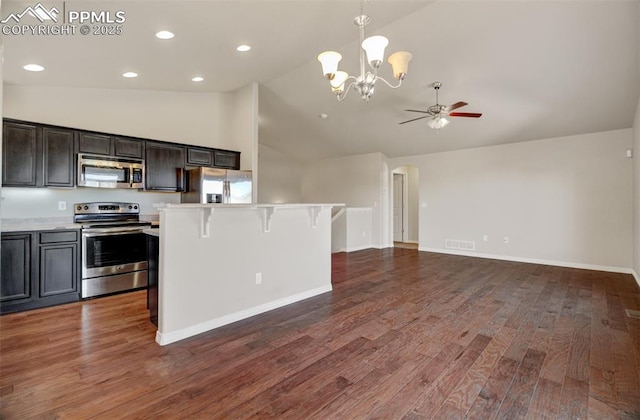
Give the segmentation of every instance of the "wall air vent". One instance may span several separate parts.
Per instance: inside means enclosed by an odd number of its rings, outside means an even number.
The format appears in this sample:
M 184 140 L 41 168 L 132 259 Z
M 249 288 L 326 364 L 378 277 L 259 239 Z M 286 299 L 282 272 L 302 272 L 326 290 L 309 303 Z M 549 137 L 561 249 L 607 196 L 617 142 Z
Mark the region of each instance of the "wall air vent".
M 473 241 L 466 241 L 460 240 L 446 239 L 445 242 L 445 248 L 450 249 L 469 251 L 475 251 L 475 242 Z

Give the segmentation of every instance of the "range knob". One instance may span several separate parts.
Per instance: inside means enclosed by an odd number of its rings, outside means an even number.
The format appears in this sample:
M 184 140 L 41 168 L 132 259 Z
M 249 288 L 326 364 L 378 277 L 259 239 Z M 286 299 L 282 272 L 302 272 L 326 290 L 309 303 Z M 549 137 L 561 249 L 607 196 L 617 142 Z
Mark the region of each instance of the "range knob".
M 132 207 L 130 204 L 128 207 L 131 211 Z
M 136 205 L 134 205 L 134 209 L 138 209 L 138 206 Z
M 88 210 L 89 208 L 88 204 L 87 206 L 86 204 L 84 207 L 84 210 Z
M 82 210 L 82 206 L 78 205 L 77 208 L 78 211 Z

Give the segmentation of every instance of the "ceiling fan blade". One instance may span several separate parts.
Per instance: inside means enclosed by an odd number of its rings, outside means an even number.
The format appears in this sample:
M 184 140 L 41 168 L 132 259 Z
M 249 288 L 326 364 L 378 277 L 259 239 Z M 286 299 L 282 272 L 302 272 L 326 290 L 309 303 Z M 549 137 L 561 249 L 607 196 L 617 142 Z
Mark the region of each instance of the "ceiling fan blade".
M 421 113 L 429 114 L 429 111 L 420 110 L 406 109 L 404 111 L 412 112 L 416 112 Z
M 465 117 L 478 118 L 482 116 L 482 113 L 476 113 L 458 112 L 449 113 L 449 116 L 456 117 Z
M 405 121 L 399 123 L 399 124 L 403 124 L 426 118 L 428 118 L 428 116 L 423 116 L 421 117 L 417 117 L 419 118 L 412 119 Z
M 460 101 L 458 102 L 453 104 L 445 108 L 445 111 L 448 112 L 459 108 L 464 106 L 468 105 L 468 103 Z

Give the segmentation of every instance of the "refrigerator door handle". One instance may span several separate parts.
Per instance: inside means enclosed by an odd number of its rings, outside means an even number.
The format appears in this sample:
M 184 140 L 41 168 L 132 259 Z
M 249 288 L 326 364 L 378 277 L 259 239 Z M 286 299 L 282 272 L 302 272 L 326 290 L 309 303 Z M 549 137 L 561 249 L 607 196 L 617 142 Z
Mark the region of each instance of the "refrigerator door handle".
M 229 180 L 225 180 L 223 184 L 223 197 L 224 197 L 223 201 L 224 203 L 228 203 L 230 195 L 230 182 Z

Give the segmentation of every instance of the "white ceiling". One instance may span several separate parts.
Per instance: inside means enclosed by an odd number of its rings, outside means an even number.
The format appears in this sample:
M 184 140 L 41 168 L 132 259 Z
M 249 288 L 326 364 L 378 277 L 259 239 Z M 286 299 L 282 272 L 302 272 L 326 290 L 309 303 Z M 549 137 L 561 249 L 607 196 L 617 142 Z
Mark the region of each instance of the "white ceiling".
M 4 36 L 4 80 L 5 84 L 184 91 L 229 92 L 253 82 L 260 82 L 260 142 L 302 160 L 375 152 L 394 157 L 626 128 L 631 128 L 640 90 L 640 0 L 564 1 L 391 1 L 373 0 L 364 7 L 372 22 L 366 35 L 381 34 L 391 39 L 387 51 L 408 50 L 414 54 L 404 86 L 395 91 L 381 84 L 368 104 L 352 93 L 342 103 L 335 100 L 316 60 L 317 53 L 331 48 L 344 54 L 341 66 L 352 74 L 358 70 L 358 31 L 352 20 L 359 12 L 359 1 L 270 1 L 70 1 L 41 2 L 70 10 L 122 10 L 126 12 L 123 36 Z M 458 111 L 483 112 L 481 119 L 454 118 L 446 129 L 430 130 L 423 120 L 403 125 L 397 123 L 417 116 L 403 111 L 408 108 L 424 109 L 436 101 L 430 85 L 435 80 L 443 82 L 439 102 L 449 104 L 462 100 L 470 104 Z M 5 1 L 1 5 L 3 18 L 38 2 Z M 162 28 L 174 31 L 177 37 L 167 41 L 156 40 L 154 33 Z M 20 68 L 31 61 L 47 67 L 42 73 L 29 73 Z M 252 44 L 252 52 L 242 54 L 234 50 L 240 43 Z M 129 70 L 140 73 L 137 79 L 123 79 L 120 74 Z M 392 80 L 389 66 L 384 64 L 380 74 Z M 200 74 L 206 79 L 197 85 L 189 79 Z M 318 118 L 321 113 L 328 113 L 328 119 Z

